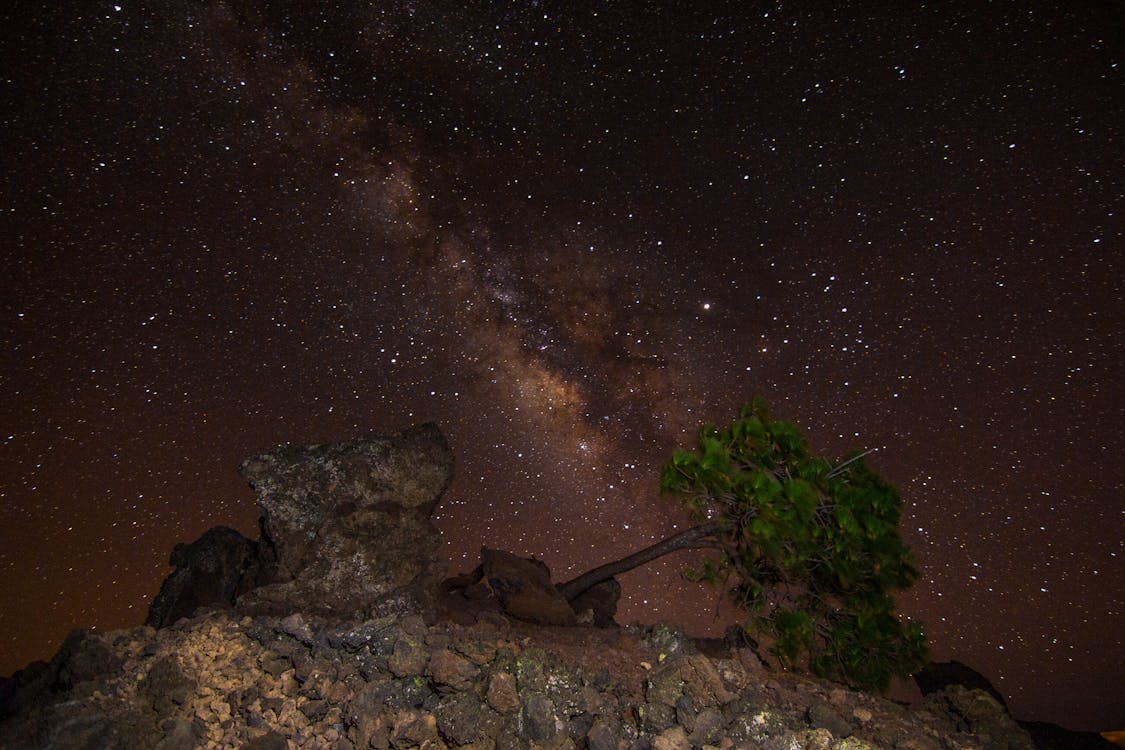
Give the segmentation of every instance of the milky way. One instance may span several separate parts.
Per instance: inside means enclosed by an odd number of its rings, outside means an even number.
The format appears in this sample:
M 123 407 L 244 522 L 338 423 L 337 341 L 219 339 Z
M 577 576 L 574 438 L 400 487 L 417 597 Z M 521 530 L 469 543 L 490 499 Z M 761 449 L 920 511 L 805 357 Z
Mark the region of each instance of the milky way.
M 1101 730 L 1120 722 L 1122 651 L 1122 342 L 1120 26 L 1109 8 L 993 9 L 982 15 L 927 6 L 885 14 L 875 3 L 838 11 L 737 3 L 664 9 L 634 4 L 559 10 L 540 4 L 361 3 L 308 10 L 295 3 L 172 2 L 155 9 L 123 2 L 2 14 L 3 156 L 0 424 L 0 673 L 51 654 L 70 628 L 135 626 L 166 572 L 170 547 L 220 523 L 256 534 L 254 498 L 233 469 L 242 457 L 284 442 L 325 442 L 437 420 L 457 453 L 457 474 L 436 515 L 453 573 L 472 568 L 482 543 L 542 558 L 561 581 L 684 527 L 686 515 L 657 491 L 658 468 L 676 446 L 690 446 L 699 424 L 727 422 L 756 393 L 807 430 L 813 449 L 831 456 L 876 447 L 871 463 L 904 493 L 903 534 L 922 567 L 921 581 L 901 598 L 901 611 L 924 622 L 935 659 L 957 658 L 991 677 L 1018 716 Z M 620 621 L 671 619 L 698 633 L 719 633 L 737 616 L 716 595 L 679 579 L 687 552 L 625 575 Z

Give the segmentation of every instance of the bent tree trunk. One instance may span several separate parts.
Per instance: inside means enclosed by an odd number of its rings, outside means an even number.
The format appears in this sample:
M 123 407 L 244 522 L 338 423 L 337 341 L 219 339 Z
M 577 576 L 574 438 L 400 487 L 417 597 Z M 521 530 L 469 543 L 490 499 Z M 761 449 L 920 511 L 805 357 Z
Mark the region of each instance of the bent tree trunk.
M 557 590 L 569 601 L 597 584 L 675 551 L 693 548 L 717 548 L 721 546 L 717 537 L 718 525 L 714 523 L 708 523 L 690 528 L 655 543 L 624 558 L 597 567 L 569 581 L 556 586 Z

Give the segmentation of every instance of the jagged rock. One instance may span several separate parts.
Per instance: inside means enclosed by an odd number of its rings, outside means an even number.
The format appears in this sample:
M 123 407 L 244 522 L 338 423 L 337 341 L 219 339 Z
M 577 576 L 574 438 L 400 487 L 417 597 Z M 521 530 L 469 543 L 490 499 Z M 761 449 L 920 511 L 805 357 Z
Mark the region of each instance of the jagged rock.
M 164 581 L 159 592 L 150 605 L 145 624 L 158 628 L 170 625 L 181 618 L 191 616 L 198 608 L 206 606 L 232 607 L 239 596 L 264 581 L 264 561 L 260 556 L 257 542 L 248 539 L 234 529 L 219 526 L 206 531 L 196 542 L 176 544 L 170 557 L 170 563 L 175 569 Z
M 69 690 L 82 683 L 94 681 L 105 675 L 115 673 L 121 666 L 121 659 L 103 635 L 87 630 L 75 630 L 68 635 L 59 651 L 50 663 L 53 679 L 52 688 L 58 690 Z
M 541 561 L 531 558 L 523 558 L 508 552 L 482 547 L 481 554 L 483 574 L 504 611 L 522 620 L 547 625 L 574 625 L 577 620 L 575 613 L 567 601 L 551 583 L 549 569 Z
M 143 696 L 151 705 L 153 711 L 162 716 L 171 716 L 194 693 L 197 686 L 184 672 L 177 659 L 170 655 L 153 662 L 147 673 L 138 685 L 138 695 Z
M 246 750 L 288 750 L 289 745 L 284 736 L 274 731 L 270 731 L 250 741 L 244 746 Z
M 649 732 L 660 732 L 675 724 L 678 718 L 674 707 L 660 703 L 647 702 L 638 706 L 637 713 L 642 729 Z
M 694 717 L 693 724 L 689 738 L 692 746 L 699 747 L 706 745 L 714 745 L 719 742 L 724 726 L 724 722 L 721 712 L 713 708 L 706 708 Z
M 248 592 L 237 601 L 240 611 L 261 614 L 283 614 L 296 611 L 356 621 L 394 612 L 416 611 L 432 615 L 436 590 L 446 571 L 439 554 L 440 538 L 429 517 L 452 476 L 453 455 L 436 425 L 426 424 L 392 436 L 368 436 L 345 443 L 302 447 L 284 446 L 245 460 L 238 469 L 255 490 L 262 515 L 262 543 L 276 554 L 275 581 Z
M 621 589 L 620 584 L 614 577 L 596 585 L 573 598 L 569 603 L 573 611 L 578 614 L 579 619 L 599 627 L 610 627 L 616 624 L 615 619 L 617 605 L 621 595 Z
M 586 736 L 588 750 L 623 750 L 625 743 L 621 722 L 611 715 L 607 717 L 598 717 L 591 727 Z
M 724 685 L 718 670 L 710 659 L 702 654 L 694 653 L 667 658 L 650 672 L 646 684 L 646 697 L 649 703 L 679 708 L 682 713 L 689 710 L 694 713 L 704 708 L 721 706 L 729 702 L 735 697 Z M 688 704 L 681 704 L 681 699 L 686 699 Z
M 678 726 L 674 726 L 667 729 L 654 738 L 653 743 L 653 750 L 690 750 L 691 745 L 683 728 Z
M 405 634 L 400 638 L 396 639 L 392 647 L 392 651 L 387 660 L 388 669 L 397 677 L 403 677 L 422 674 L 429 659 L 429 655 L 425 648 L 425 645 L 409 634 Z
M 641 636 L 647 643 L 667 657 L 679 654 L 691 653 L 697 650 L 692 640 L 679 629 L 662 622 L 648 627 L 642 632 Z
M 446 698 L 434 709 L 439 733 L 450 745 L 466 745 L 477 739 L 481 717 L 481 702 L 470 692 L 461 692 Z

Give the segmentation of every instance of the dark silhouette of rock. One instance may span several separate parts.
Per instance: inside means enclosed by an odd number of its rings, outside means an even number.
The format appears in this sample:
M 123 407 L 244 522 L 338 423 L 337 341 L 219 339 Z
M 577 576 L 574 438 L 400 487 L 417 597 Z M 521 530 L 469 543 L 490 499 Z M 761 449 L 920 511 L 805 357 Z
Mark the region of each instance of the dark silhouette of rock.
M 295 611 L 343 619 L 359 619 L 394 612 L 432 613 L 437 588 L 445 573 L 445 563 L 439 556 L 440 538 L 429 517 L 453 475 L 453 454 L 436 425 L 427 423 L 392 436 L 369 436 L 339 444 L 281 447 L 245 460 L 239 470 L 256 492 L 262 515 L 262 540 L 277 556 L 273 580 L 241 596 L 237 606 L 242 612 L 282 614 Z
M 181 618 L 190 616 L 202 606 L 231 607 L 235 604 L 237 597 L 253 588 L 263 581 L 263 561 L 259 555 L 259 545 L 231 528 L 220 526 L 209 530 L 194 542 L 177 544 L 170 557 L 170 564 L 176 568 L 164 581 L 158 594 L 151 603 L 146 621 L 147 625 L 158 628 L 170 625 Z
M 513 616 L 525 621 L 548 625 L 574 625 L 577 621 L 575 613 L 567 601 L 551 583 L 549 570 L 545 564 L 535 558 L 523 558 L 508 552 L 482 547 L 481 554 L 483 575 L 505 611 Z
M 955 660 L 947 662 L 931 662 L 913 676 L 923 696 L 940 691 L 951 685 L 961 685 L 967 688 L 984 690 L 999 702 L 1001 706 L 1007 707 L 1006 701 L 1000 693 L 987 678 L 967 665 Z
M 1119 745 L 1115 744 L 1096 732 L 1073 731 L 1052 723 L 1028 721 L 1019 721 L 1020 726 L 1030 735 L 1037 750 L 1120 750 Z
M 502 610 L 515 617 L 542 624 L 569 624 L 576 622 L 602 627 L 616 626 L 615 615 L 621 592 L 620 583 L 612 577 L 584 590 L 568 601 L 558 587 L 551 583 L 549 570 L 545 564 L 534 558 L 523 558 L 508 552 L 482 548 L 482 560 L 488 558 L 488 574 L 484 562 L 469 572 L 451 577 L 442 582 L 441 591 L 448 595 L 458 595 L 465 600 L 473 600 L 492 592 Z M 488 588 L 479 583 L 483 579 L 488 579 Z
M 35 661 L 0 683 L 0 719 L 48 699 L 53 695 L 83 688 L 116 673 L 122 668 L 123 660 L 121 656 L 103 636 L 90 630 L 79 630 L 70 632 L 57 652 L 49 662 Z
M 616 625 L 615 619 L 617 605 L 621 595 L 621 588 L 619 583 L 614 577 L 592 587 L 570 600 L 569 604 L 582 622 L 588 622 L 598 627 L 608 627 Z

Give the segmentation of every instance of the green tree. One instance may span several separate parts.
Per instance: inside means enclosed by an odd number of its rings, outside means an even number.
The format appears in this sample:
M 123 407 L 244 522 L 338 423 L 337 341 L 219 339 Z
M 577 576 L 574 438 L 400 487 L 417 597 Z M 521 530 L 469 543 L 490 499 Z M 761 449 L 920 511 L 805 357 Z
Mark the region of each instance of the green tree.
M 747 612 L 746 632 L 770 643 L 771 652 L 786 666 L 807 668 L 816 674 L 866 689 L 885 690 L 894 675 L 907 676 L 925 664 L 928 652 L 920 625 L 898 618 L 892 593 L 908 588 L 918 576 L 910 553 L 897 533 L 902 504 L 896 490 L 866 466 L 862 453 L 837 463 L 810 455 L 803 433 L 791 423 L 772 420 L 764 402 L 756 398 L 729 427 L 721 430 L 708 426 L 701 430 L 697 451 L 676 451 L 661 473 L 661 490 L 681 498 L 697 525 L 616 562 L 606 564 L 558 587 L 568 600 L 600 581 L 677 549 L 710 547 L 719 550 L 719 557 L 688 573 L 691 578 L 727 586 L 736 603 Z
M 926 646 L 920 625 L 896 617 L 893 591 L 907 589 L 918 577 L 910 552 L 897 533 L 902 505 L 898 492 L 865 465 L 863 453 L 835 463 L 810 455 L 803 433 L 791 423 L 771 420 L 765 402 L 755 399 L 727 429 L 703 428 L 696 452 L 677 451 L 662 471 L 661 489 L 679 495 L 697 522 L 714 523 L 721 553 L 717 562 L 707 561 L 693 577 L 713 582 L 736 581 L 730 590 L 737 604 L 748 612 L 747 631 L 770 636 L 773 653 L 786 664 L 806 663 L 814 673 L 869 689 L 885 689 L 893 675 L 908 675 L 926 663 Z

